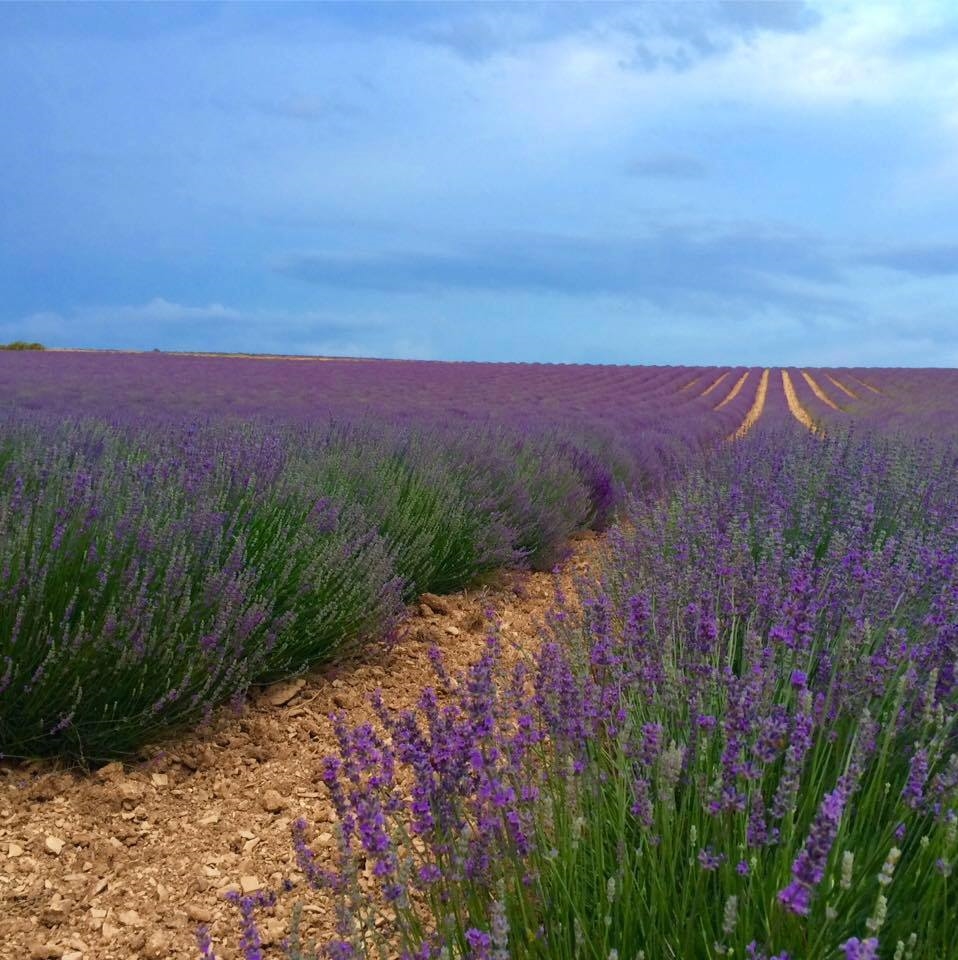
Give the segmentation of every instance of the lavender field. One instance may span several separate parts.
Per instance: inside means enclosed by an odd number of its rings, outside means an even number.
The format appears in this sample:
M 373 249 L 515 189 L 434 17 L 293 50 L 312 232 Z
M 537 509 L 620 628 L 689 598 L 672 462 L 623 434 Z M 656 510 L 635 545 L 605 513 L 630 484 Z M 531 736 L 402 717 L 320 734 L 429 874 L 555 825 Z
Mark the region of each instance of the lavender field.
M 292 822 L 297 879 L 246 895 L 231 893 L 242 957 L 510 958 L 848 960 L 951 957 L 958 920 L 958 689 L 958 371 L 889 369 L 786 369 L 477 364 L 41 351 L 0 354 L 0 750 L 6 758 L 56 757 L 93 766 L 184 735 L 229 705 L 238 711 L 251 688 L 401 637 L 406 606 L 424 593 L 453 593 L 508 566 L 548 570 L 562 563 L 577 532 L 602 532 L 601 558 L 569 597 L 558 589 L 539 636 L 507 671 L 496 613 L 490 610 L 484 654 L 457 677 L 435 656 L 436 676 L 412 711 L 376 699 L 377 724 L 335 718 L 339 754 L 328 757 L 319 777 L 338 819 L 334 862 L 318 857 L 308 818 Z M 260 925 L 287 899 L 335 918 L 336 937 L 317 943 L 297 906 L 286 939 L 265 947 Z M 200 952 L 210 959 L 228 937 L 201 927 Z

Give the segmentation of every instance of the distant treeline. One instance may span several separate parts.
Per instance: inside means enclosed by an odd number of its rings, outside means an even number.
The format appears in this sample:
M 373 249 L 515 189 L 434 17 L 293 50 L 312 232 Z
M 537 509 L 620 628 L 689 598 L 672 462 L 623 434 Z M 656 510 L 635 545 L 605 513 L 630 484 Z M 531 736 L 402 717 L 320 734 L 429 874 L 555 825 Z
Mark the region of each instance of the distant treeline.
M 20 340 L 4 344 L 0 344 L 0 350 L 8 350 L 12 351 L 23 350 L 44 350 L 45 348 L 43 344 L 36 342 L 18 341 Z

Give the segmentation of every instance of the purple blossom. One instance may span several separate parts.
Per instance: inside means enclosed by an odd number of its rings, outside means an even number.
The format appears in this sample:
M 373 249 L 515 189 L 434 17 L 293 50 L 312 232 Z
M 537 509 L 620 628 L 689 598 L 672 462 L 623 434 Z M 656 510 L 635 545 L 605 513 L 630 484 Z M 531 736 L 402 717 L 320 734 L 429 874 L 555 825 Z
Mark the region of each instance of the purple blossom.
M 442 874 L 440 869 L 435 864 L 425 864 L 419 868 L 418 875 L 420 883 L 424 885 L 429 885 L 435 883 L 441 879 Z
M 757 942 L 753 940 L 746 946 L 746 955 L 749 960 L 790 960 L 790 954 L 786 951 L 770 956 L 761 948 Z
M 846 960 L 877 960 L 879 942 L 877 938 L 869 938 L 865 940 L 861 940 L 855 936 L 842 943 L 841 948 L 844 952 Z
M 640 777 L 633 783 L 633 803 L 631 807 L 632 814 L 647 828 L 651 828 L 654 823 L 654 808 L 651 797 L 649 781 L 645 778 Z
M 702 868 L 707 871 L 715 871 L 726 861 L 727 855 L 723 853 L 716 853 L 711 846 L 700 850 L 697 856 L 698 861 Z
M 345 940 L 339 939 L 334 939 L 326 943 L 324 949 L 330 960 L 354 960 L 357 956 L 356 950 L 352 944 Z
M 646 722 L 642 728 L 642 742 L 639 754 L 639 761 L 647 766 L 651 766 L 659 756 L 662 748 L 663 726 L 658 722 Z
M 794 881 L 778 892 L 778 899 L 780 903 L 793 913 L 802 916 L 808 916 L 810 912 L 812 891 L 809 886 L 798 881 Z
M 476 928 L 468 928 L 465 933 L 465 938 L 470 951 L 469 956 L 475 960 L 491 960 L 492 956 L 492 937 L 487 933 Z
M 203 923 L 196 928 L 196 937 L 198 946 L 202 960 L 216 960 L 216 955 L 213 947 L 213 943 L 208 926 Z
M 902 796 L 906 805 L 913 809 L 918 809 L 923 801 L 925 784 L 928 777 L 929 769 L 928 752 L 923 748 L 916 748 L 910 760 L 908 779 L 902 792 Z
M 239 908 L 241 916 L 241 925 L 240 948 L 243 954 L 244 960 L 264 960 L 262 939 L 255 918 L 255 913 L 257 909 L 274 906 L 276 901 L 275 893 L 263 891 L 258 891 L 252 894 L 244 896 L 231 892 L 226 895 L 227 900 Z
M 769 831 L 765 816 L 764 802 L 760 791 L 756 791 L 751 797 L 747 830 L 747 842 L 750 847 L 761 847 L 769 842 Z
M 779 901 L 795 914 L 808 915 L 812 891 L 823 879 L 829 855 L 840 825 L 847 797 L 848 787 L 841 783 L 834 791 L 825 795 L 813 822 L 804 846 L 792 865 L 793 881 L 778 894 Z

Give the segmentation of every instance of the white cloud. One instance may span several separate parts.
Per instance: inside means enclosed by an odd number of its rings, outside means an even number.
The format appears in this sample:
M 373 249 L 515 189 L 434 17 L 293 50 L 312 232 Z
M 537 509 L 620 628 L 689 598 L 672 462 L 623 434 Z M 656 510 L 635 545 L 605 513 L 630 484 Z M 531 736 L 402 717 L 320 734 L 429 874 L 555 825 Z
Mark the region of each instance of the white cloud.
M 634 67 L 630 58 L 637 35 L 626 23 L 611 22 L 604 30 L 565 34 L 505 57 L 473 65 L 482 100 L 519 118 L 528 136 L 568 129 L 574 131 L 673 113 L 685 105 L 733 100 L 738 104 L 802 108 L 855 104 L 934 103 L 950 111 L 958 85 L 951 49 L 919 57 L 903 55 L 902 46 L 912 34 L 941 26 L 941 8 L 933 5 L 898 5 L 863 3 L 829 3 L 819 5 L 820 22 L 803 31 L 763 31 L 730 36 L 714 52 L 696 58 L 681 69 Z
M 369 352 L 388 327 L 382 317 L 375 315 L 353 316 L 333 316 L 314 311 L 262 310 L 241 310 L 221 304 L 188 305 L 157 297 L 143 304 L 85 306 L 66 312 L 37 312 L 18 319 L 0 323 L 0 342 L 16 339 L 37 340 L 47 345 L 142 349 L 162 347 L 224 351 L 323 353 L 358 355 Z
M 244 318 L 240 311 L 215 303 L 204 306 L 190 306 L 173 302 L 159 296 L 142 305 L 86 308 L 77 312 L 82 315 L 86 314 L 88 318 L 107 319 L 119 322 L 151 322 L 164 324 L 190 322 L 240 321 Z

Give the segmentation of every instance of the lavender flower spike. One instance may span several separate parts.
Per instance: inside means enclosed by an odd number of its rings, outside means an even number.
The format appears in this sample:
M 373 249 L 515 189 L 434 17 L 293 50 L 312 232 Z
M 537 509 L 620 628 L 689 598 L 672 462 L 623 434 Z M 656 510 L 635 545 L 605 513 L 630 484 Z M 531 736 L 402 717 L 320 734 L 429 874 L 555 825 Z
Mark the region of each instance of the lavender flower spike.
M 861 940 L 856 937 L 852 937 L 840 946 L 845 955 L 845 960 L 877 960 L 879 942 L 877 938 L 870 938 L 865 940 Z
M 839 828 L 846 800 L 846 786 L 840 783 L 835 790 L 825 796 L 814 820 L 804 847 L 795 860 L 792 867 L 793 881 L 779 893 L 778 899 L 789 911 L 806 917 L 810 911 L 811 891 L 822 881 L 830 852 Z

